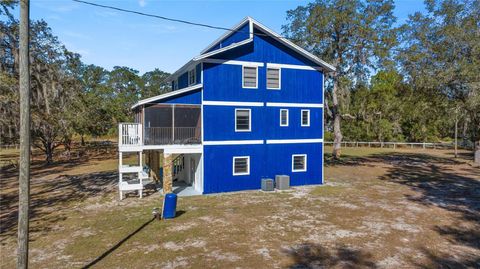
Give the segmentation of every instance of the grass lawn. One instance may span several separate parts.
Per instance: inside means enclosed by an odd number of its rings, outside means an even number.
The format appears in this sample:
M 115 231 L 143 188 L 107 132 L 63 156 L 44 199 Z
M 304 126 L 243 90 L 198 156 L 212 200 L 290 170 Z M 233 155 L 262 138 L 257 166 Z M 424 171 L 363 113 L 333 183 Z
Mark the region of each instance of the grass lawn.
M 480 169 L 472 167 L 469 153 L 463 151 L 460 159 L 453 159 L 451 151 L 412 149 L 349 148 L 344 150 L 344 158 L 335 164 L 326 153 L 325 172 L 325 185 L 300 187 L 284 192 L 265 193 L 257 191 L 179 198 L 179 216 L 173 220 L 161 221 L 152 220 L 151 212 L 153 207 L 161 207 L 161 200 L 157 192 L 140 199 L 134 195 L 118 202 L 115 152 L 101 151 L 73 161 L 63 161 L 49 167 L 42 166 L 40 160 L 34 161 L 32 175 L 32 208 L 30 262 L 32 268 L 186 268 L 317 268 L 321 267 L 352 268 L 480 268 Z M 0 183 L 1 205 L 0 268 L 11 268 L 15 267 L 17 189 L 15 168 L 10 164 L 2 168 Z M 1 153 L 0 159 L 12 158 L 15 152 Z

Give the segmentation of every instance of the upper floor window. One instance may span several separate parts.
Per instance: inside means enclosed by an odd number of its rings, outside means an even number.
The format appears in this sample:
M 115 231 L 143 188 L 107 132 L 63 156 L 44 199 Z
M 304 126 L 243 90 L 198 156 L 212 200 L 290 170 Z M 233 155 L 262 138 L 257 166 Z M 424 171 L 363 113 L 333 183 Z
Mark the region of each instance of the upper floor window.
M 301 126 L 307 127 L 310 126 L 310 110 L 301 110 Z
M 280 126 L 288 126 L 288 109 L 281 109 L 280 112 Z
M 258 86 L 258 67 L 254 66 L 243 66 L 242 69 L 242 84 L 243 88 L 257 88 Z
M 235 109 L 235 131 L 238 132 L 246 132 L 251 131 L 251 110 L 249 109 Z
M 280 89 L 281 81 L 281 70 L 280 68 L 276 68 L 268 67 L 267 70 L 267 89 Z
M 196 71 L 197 70 L 193 69 L 188 72 L 188 78 L 189 86 L 192 85 L 196 84 Z
M 307 171 L 307 155 L 305 154 L 295 154 L 297 155 L 292 155 L 292 172 L 303 172 Z
M 233 175 L 249 175 L 250 170 L 249 167 L 250 161 L 250 157 L 248 156 L 240 156 L 238 157 L 233 157 Z

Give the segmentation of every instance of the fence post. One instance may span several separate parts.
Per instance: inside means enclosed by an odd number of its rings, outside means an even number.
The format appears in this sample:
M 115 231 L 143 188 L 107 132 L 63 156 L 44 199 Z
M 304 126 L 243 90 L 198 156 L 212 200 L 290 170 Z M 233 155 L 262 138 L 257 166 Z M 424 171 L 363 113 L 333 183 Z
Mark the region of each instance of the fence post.
M 423 149 L 425 149 L 425 142 L 423 142 Z

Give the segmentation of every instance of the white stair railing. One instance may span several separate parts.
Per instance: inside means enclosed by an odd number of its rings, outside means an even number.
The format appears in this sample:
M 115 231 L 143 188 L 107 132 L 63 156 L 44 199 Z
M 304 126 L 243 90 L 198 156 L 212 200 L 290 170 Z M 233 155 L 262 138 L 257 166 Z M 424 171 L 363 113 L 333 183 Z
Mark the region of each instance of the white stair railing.
M 119 123 L 119 146 L 138 146 L 143 145 L 143 141 L 142 129 L 142 125 L 139 123 Z

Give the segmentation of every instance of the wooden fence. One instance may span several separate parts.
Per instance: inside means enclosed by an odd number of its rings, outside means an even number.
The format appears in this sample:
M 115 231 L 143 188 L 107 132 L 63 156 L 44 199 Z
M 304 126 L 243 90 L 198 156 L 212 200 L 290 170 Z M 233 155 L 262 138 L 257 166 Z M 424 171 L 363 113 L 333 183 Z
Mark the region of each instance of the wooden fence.
M 373 142 L 353 141 L 355 142 L 349 141 L 342 141 L 341 144 L 342 147 L 369 147 L 392 148 L 394 149 L 399 148 L 417 148 L 428 149 L 426 148 L 435 149 L 453 149 L 455 145 L 454 143 L 449 143 L 445 142 L 441 143 L 423 142 Z M 324 144 L 327 145 L 332 145 L 335 143 L 332 141 L 325 141 Z M 469 149 L 471 148 L 459 145 L 458 144 L 458 148 L 464 148 Z

